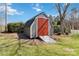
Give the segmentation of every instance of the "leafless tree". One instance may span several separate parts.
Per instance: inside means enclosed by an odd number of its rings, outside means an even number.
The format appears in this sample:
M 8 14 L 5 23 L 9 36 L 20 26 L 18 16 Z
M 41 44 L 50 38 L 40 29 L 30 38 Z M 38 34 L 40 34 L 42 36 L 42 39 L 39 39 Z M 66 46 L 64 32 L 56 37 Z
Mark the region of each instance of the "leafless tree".
M 73 8 L 72 10 L 71 8 L 71 29 L 77 29 L 78 27 L 78 21 L 79 23 L 78 16 L 79 10 L 77 8 Z
M 79 12 L 77 8 L 73 8 L 72 10 L 71 8 L 71 15 L 75 21 L 76 18 L 78 18 L 78 12 Z
M 56 8 L 59 14 L 60 20 L 61 33 L 62 34 L 64 34 L 64 21 L 66 14 L 67 11 L 70 4 L 71 3 L 60 4 L 62 3 L 57 3 L 56 6 Z
M 50 31 L 51 29 L 50 34 L 51 36 L 53 33 L 54 28 L 53 30 L 53 25 L 54 17 L 51 15 L 49 15 L 49 19 L 51 20 L 49 20 L 51 27 Z

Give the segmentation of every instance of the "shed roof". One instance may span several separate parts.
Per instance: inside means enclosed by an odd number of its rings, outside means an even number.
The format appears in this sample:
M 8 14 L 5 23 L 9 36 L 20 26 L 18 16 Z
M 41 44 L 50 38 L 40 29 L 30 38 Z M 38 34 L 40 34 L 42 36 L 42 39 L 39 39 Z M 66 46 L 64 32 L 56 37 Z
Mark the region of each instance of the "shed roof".
M 33 17 L 25 23 L 25 25 L 30 26 L 33 22 L 37 16 L 41 15 L 45 15 L 43 16 L 48 17 L 44 12 L 42 12 L 37 15 Z

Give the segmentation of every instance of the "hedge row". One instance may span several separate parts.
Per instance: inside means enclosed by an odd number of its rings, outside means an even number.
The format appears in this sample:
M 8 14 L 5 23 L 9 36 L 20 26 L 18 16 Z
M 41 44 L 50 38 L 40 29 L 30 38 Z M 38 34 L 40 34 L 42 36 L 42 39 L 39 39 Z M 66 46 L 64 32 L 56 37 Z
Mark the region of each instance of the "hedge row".
M 8 31 L 9 32 L 11 33 L 16 32 L 22 32 L 23 30 L 24 24 L 19 22 L 20 23 L 10 23 L 7 25 Z

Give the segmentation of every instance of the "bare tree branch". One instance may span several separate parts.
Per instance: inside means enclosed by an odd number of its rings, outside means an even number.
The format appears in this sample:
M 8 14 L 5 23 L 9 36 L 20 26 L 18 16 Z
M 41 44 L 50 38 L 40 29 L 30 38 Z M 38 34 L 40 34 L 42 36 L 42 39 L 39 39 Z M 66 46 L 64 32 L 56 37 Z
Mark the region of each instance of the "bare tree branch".
M 55 5 L 57 6 L 56 7 L 59 14 L 61 17 L 61 8 L 59 3 Z
M 71 3 L 66 3 L 68 4 L 64 5 L 63 16 L 64 18 L 65 16 L 65 15 L 70 4 Z
M 57 5 L 56 3 L 56 7 L 59 14 L 60 20 L 61 33 L 64 34 L 64 21 L 63 20 L 65 19 L 66 13 L 70 4 L 71 3 L 63 4 L 58 3 Z

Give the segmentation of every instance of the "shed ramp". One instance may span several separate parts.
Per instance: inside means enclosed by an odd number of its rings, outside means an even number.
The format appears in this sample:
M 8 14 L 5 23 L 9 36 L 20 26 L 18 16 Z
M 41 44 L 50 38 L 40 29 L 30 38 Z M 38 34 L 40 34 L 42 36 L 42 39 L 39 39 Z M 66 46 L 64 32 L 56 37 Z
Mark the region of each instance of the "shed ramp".
M 49 43 L 56 43 L 56 41 L 50 37 L 48 36 L 40 36 L 38 37 L 44 41 L 44 42 Z

